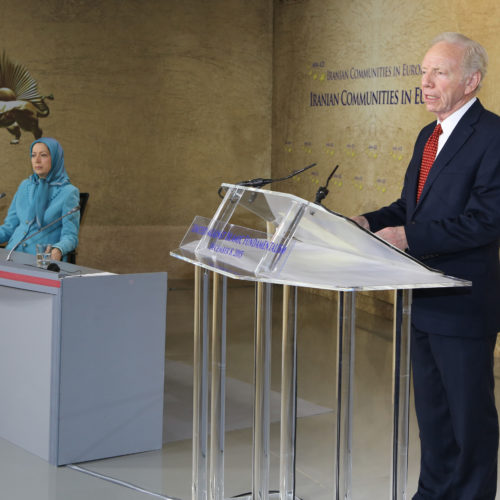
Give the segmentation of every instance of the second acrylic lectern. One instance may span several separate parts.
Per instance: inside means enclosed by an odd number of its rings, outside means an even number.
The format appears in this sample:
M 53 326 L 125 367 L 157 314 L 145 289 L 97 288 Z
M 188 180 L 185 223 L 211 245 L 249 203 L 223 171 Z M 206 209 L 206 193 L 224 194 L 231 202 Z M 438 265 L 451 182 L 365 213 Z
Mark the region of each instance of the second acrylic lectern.
M 295 488 L 297 286 L 338 291 L 337 408 L 333 499 L 351 499 L 352 460 L 351 455 L 355 315 L 355 292 L 369 290 L 394 290 L 393 443 L 390 499 L 406 499 L 408 451 L 409 384 L 410 376 L 410 321 L 412 289 L 467 286 L 471 283 L 432 270 L 365 230 L 349 219 L 318 205 L 289 194 L 223 183 L 226 194 L 212 219 L 196 216 L 179 247 L 171 255 L 195 265 L 194 390 L 192 500 L 224 500 L 225 359 L 227 278 L 256 282 L 255 317 L 255 353 L 252 493 L 246 498 L 254 500 L 274 498 L 295 500 Z M 270 380 L 272 284 L 283 285 L 283 324 L 279 493 L 269 493 Z M 256 214 L 257 228 L 247 228 L 232 223 L 237 208 Z M 212 314 L 209 310 L 209 272 L 213 272 Z M 211 334 L 211 363 L 207 351 Z

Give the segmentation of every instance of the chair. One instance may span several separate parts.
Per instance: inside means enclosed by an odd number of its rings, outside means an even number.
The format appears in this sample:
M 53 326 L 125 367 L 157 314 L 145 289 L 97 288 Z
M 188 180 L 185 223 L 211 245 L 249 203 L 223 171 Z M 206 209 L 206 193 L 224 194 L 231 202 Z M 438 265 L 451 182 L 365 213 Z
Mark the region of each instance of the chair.
M 80 195 L 80 226 L 82 221 L 84 213 L 88 200 L 89 196 L 89 192 L 81 192 Z M 73 250 L 67 254 L 67 262 L 71 263 L 72 264 L 76 264 L 76 249 Z

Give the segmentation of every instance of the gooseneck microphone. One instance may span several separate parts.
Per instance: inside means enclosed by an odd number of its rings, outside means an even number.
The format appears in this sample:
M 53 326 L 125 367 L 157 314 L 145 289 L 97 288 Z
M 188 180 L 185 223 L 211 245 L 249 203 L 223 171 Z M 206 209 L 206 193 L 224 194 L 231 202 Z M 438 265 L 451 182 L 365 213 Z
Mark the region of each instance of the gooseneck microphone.
M 284 177 L 275 179 L 266 178 L 257 178 L 236 183 L 236 185 L 241 186 L 259 188 L 263 186 L 271 183 L 283 181 L 291 178 L 317 165 L 314 163 L 299 170 L 295 171 L 288 175 Z M 223 187 L 220 187 L 218 191 L 219 196 L 223 199 L 222 191 Z
M 42 232 L 53 225 L 60 221 L 66 217 L 80 210 L 80 206 L 78 205 L 69 211 L 48 224 L 44 226 L 34 233 L 23 239 L 18 242 L 10 251 L 7 256 L 6 261 L 10 261 L 12 253 L 23 243 Z
M 329 191 L 327 188 L 329 182 L 339 167 L 337 164 L 331 173 L 328 178 L 325 186 L 321 186 L 318 190 L 316 194 L 315 201 L 315 203 L 321 205 L 321 203 L 324 199 L 328 195 Z
M 317 165 L 314 163 L 310 165 L 299 170 L 293 172 L 287 176 L 281 178 L 273 179 L 268 179 L 258 178 L 237 183 L 237 185 L 251 187 L 259 188 L 270 183 L 283 181 L 291 178 Z

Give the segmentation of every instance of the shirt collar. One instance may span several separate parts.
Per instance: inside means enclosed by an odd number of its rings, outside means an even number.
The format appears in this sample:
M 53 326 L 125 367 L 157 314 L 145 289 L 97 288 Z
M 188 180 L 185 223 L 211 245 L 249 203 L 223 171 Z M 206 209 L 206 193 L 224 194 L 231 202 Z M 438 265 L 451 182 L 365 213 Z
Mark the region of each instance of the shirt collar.
M 439 153 L 450 136 L 456 126 L 460 120 L 477 99 L 477 97 L 474 97 L 466 103 L 460 108 L 445 119 L 441 123 L 438 119 L 438 123 L 440 123 L 442 128 L 442 133 L 439 137 L 437 154 Z
M 441 122 L 438 119 L 438 123 L 442 123 L 441 124 L 443 130 L 443 134 L 449 136 L 455 127 L 463 116 L 467 111 L 474 103 L 477 99 L 477 97 L 474 97 L 466 103 L 464 105 Z

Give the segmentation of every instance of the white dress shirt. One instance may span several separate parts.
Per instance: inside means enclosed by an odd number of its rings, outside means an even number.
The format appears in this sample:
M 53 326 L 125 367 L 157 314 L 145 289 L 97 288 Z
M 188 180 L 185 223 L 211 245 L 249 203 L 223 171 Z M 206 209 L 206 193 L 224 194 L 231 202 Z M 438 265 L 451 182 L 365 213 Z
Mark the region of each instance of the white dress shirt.
M 440 123 L 443 131 L 439 137 L 437 155 L 439 153 L 460 120 L 467 111 L 473 104 L 477 99 L 477 97 L 474 97 L 451 115 L 441 122 L 438 119 L 438 123 Z

